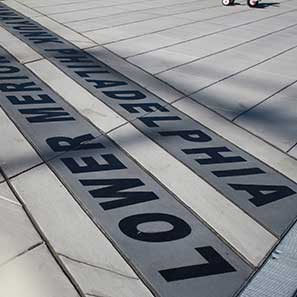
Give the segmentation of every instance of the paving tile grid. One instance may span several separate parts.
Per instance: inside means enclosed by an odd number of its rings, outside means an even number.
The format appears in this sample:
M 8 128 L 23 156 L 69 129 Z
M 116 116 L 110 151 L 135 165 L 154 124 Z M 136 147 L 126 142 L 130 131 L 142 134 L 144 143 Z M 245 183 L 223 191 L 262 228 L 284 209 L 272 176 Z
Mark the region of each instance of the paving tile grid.
M 72 280 L 65 272 L 65 268 L 59 264 L 57 255 L 52 250 L 51 245 L 38 227 L 34 219 L 15 191 L 14 188 L 2 169 L 0 167 L 1 175 L 1 179 L 6 180 L 0 184 L 1 226 L 0 275 L 1 293 L 10 296 L 20 296 L 24 294 L 24 290 L 26 290 L 25 296 L 37 296 L 41 294 L 44 296 L 52 296 L 62 294 L 65 296 L 80 296 L 80 294 L 73 285 Z M 16 279 L 18 279 L 19 285 L 14 284 Z
M 198 121 L 202 114 L 202 123 L 220 135 L 220 127 L 213 126 L 218 122 L 228 130 L 221 135 L 257 158 L 296 182 L 297 132 L 296 72 L 297 22 L 297 2 L 292 0 L 285 0 L 277 4 L 263 3 L 262 8 L 253 11 L 242 4 L 226 8 L 216 1 L 101 1 L 20 1 L 8 0 L 2 2 L 31 18 L 102 61 L 147 90 L 167 101 L 164 106 L 173 106 Z M 1 166 L 20 200 L 32 210 L 36 223 L 45 233 L 45 238 L 53 244 L 54 260 L 42 240 L 32 245 L 34 254 L 31 259 L 31 246 L 26 249 L 29 262 L 8 261 L 3 267 L 4 275 L 11 275 L 23 265 L 27 265 L 34 275 L 37 262 L 49 263 L 47 269 L 52 269 L 59 280 L 55 290 L 63 290 L 72 296 L 113 296 L 118 289 L 123 289 L 123 296 L 151 296 L 151 292 L 159 296 L 154 290 L 150 292 L 131 268 L 118 253 L 102 233 L 98 238 L 98 229 L 73 200 L 71 188 L 65 189 L 66 182 L 57 178 L 48 167 L 48 159 L 45 163 L 32 147 L 33 141 L 29 143 L 6 115 L 0 113 L 0 120 L 5 126 L 7 146 L 0 149 Z M 179 163 L 150 142 L 120 115 L 95 99 L 92 93 L 82 88 L 23 42 L 1 29 L 0 34 L 3 46 L 75 108 L 80 114 L 112 139 L 128 156 L 184 202 L 184 190 L 172 185 L 177 176 L 167 177 L 168 172 L 162 173 L 162 165 L 173 163 L 174 171 L 186 176 L 184 186 L 190 181 L 189 187 L 195 179 Z M 83 234 L 77 236 L 74 225 L 54 235 L 53 231 L 64 219 L 59 216 L 60 209 L 51 205 L 53 211 L 59 219 L 55 222 L 54 217 L 46 218 L 47 197 L 57 196 L 57 205 L 71 208 L 83 223 L 82 232 L 91 230 L 94 247 L 88 247 Z M 261 296 L 265 290 L 261 285 L 261 279 L 269 283 L 270 272 L 265 268 L 276 269 L 271 261 L 279 256 L 272 255 L 266 263 L 241 296 Z M 7 183 L 1 174 L 0 181 L 2 200 L 13 204 L 18 203 L 7 191 Z M 221 236 L 250 262 L 256 261 L 242 246 L 235 244 L 227 234 Z M 32 290 L 32 296 L 39 295 L 41 290 L 53 295 L 51 279 L 41 276 L 42 282 L 49 286 Z M 159 164 L 148 163 L 142 153 L 146 149 L 151 152 L 150 161 L 158 154 L 162 160 Z M 110 262 L 95 253 L 95 246 L 105 245 L 105 253 L 111 256 Z M 42 201 L 37 201 L 35 196 L 51 185 L 55 185 Z M 35 191 L 28 188 L 33 179 L 44 175 Z M 288 237 L 281 247 L 285 252 L 282 265 L 288 265 L 286 261 Z M 273 246 L 266 237 L 266 251 L 261 251 L 260 260 Z M 136 134 L 140 145 L 131 144 L 125 140 Z M 283 296 L 288 296 L 295 289 L 293 279 Z M 83 104 L 72 97 L 77 92 L 86 100 Z M 24 163 L 14 163 L 14 157 L 27 156 Z M 283 281 L 296 270 L 283 270 Z M 100 109 L 106 115 L 106 119 L 91 111 Z M 106 283 L 94 285 L 98 277 L 104 279 Z M 185 200 L 195 212 L 201 214 L 189 201 Z M 113 278 L 115 287 L 111 289 L 107 285 Z M 66 230 L 74 235 L 63 239 Z M 16 292 L 4 292 L 13 297 L 20 293 Z M 68 214 L 67 220 L 73 221 L 74 215 Z M 25 232 L 34 233 L 31 225 Z M 242 133 L 241 139 L 231 132 Z M 65 85 L 71 86 L 71 90 L 65 90 Z M 247 138 L 251 138 L 251 143 L 245 144 Z M 16 148 L 21 141 L 24 147 Z M 22 244 L 24 240 L 15 233 Z M 261 147 L 253 147 L 258 141 Z M 201 189 L 204 184 L 197 180 Z M 210 218 L 204 220 L 211 225 Z M 9 278 L 2 277 L 3 283 Z M 217 232 L 225 232 L 212 227 Z M 75 243 L 78 247 L 72 250 Z
M 22 3 L 33 9 L 35 13 L 43 16 L 35 16 L 37 20 L 47 17 L 74 30 L 106 48 L 122 58 L 169 84 L 179 91 L 211 109 L 280 149 L 294 155 L 296 143 L 296 118 L 290 111 L 294 112 L 294 108 L 284 109 L 278 115 L 278 121 L 261 121 L 256 119 L 265 117 L 266 110 L 277 110 L 281 107 L 279 102 L 284 96 L 290 105 L 290 91 L 296 78 L 296 72 L 286 67 L 294 57 L 294 51 L 296 44 L 296 1 L 283 1 L 278 4 L 271 5 L 263 3 L 262 9 L 251 10 L 244 5 L 237 5 L 226 9 L 216 2 L 196 1 L 152 2 L 143 1 L 130 4 L 130 1 L 113 3 L 106 6 L 123 10 L 105 10 L 106 4 L 92 0 L 88 9 L 83 2 L 60 3 L 64 10 L 58 13 L 55 3 L 46 3 L 23 1 Z M 248 85 L 249 81 L 258 85 L 256 97 Z M 272 122 L 284 123 L 275 125 L 274 129 L 270 129 Z M 222 89 L 226 91 L 221 97 L 217 95 Z M 146 12 L 141 16 L 133 14 Z M 279 37 L 283 43 L 276 42 Z M 255 97 L 252 101 L 245 98 Z M 146 20 L 150 17 L 155 17 L 151 20 Z M 275 87 L 272 81 L 277 81 Z M 292 130 L 285 130 L 290 126 Z M 97 26 L 102 23 L 101 28 Z M 232 84 L 233 88 L 228 87 Z
M 284 126 L 282 129 L 280 125 L 278 125 L 278 129 L 274 129 L 279 133 L 274 133 L 270 131 L 266 132 L 269 134 L 268 132 L 269 132 L 274 135 L 269 135 L 266 137 L 262 137 L 266 140 L 269 141 L 270 137 L 272 138 L 270 139 L 276 139 L 279 141 L 275 142 L 275 141 L 271 142 L 279 148 L 286 147 L 284 148 L 289 149 L 294 146 L 296 141 L 295 141 L 294 137 L 291 137 L 291 133 L 293 136 L 295 131 L 294 128 L 295 127 L 294 122 L 295 118 L 293 116 L 293 120 L 289 121 L 290 126 L 292 126 L 293 131 L 287 135 L 285 134 L 287 133 L 282 133 L 284 129 L 284 127 L 288 127 L 288 122 L 285 122 Z M 195 70 L 194 71 L 195 67 L 192 71 L 193 73 L 193 70 L 195 74 L 191 76 L 193 77 L 194 75 L 195 80 L 191 80 L 191 79 L 192 78 L 187 75 L 185 76 L 186 82 L 183 78 L 183 73 L 179 72 L 175 73 L 175 71 L 172 75 L 174 80 L 176 79 L 173 77 L 178 77 L 179 81 L 175 84 L 172 85 L 176 87 L 177 89 L 178 87 L 180 91 L 183 91 L 184 85 L 186 86 L 187 84 L 191 86 L 191 87 L 197 85 L 197 81 L 199 85 L 202 78 L 202 82 L 204 79 L 205 81 L 205 77 L 201 78 L 201 77 L 198 76 L 199 82 L 197 80 L 197 72 L 200 72 L 199 69 Z M 214 59 L 214 61 L 211 61 L 211 64 L 207 63 L 206 64 L 205 66 L 207 66 L 209 70 L 209 68 L 213 69 L 214 67 L 219 68 L 219 64 L 223 61 L 227 61 L 232 58 L 236 60 L 237 61 L 236 57 L 242 58 L 243 53 L 239 53 L 235 52 L 235 54 L 233 53 L 228 54 L 228 52 L 226 56 L 222 55 L 218 55 L 218 59 Z M 206 100 L 202 100 L 206 97 L 207 99 L 208 94 L 206 91 L 207 96 L 203 96 L 205 94 L 200 94 L 198 95 L 201 102 L 203 103 Z M 275 100 L 274 97 L 270 95 L 268 98 L 272 100 L 268 100 L 268 105 L 270 105 L 269 102 L 272 101 L 277 101 L 277 97 Z M 249 63 L 244 62 L 244 65 L 249 67 L 244 67 L 243 69 L 249 69 L 252 67 Z M 226 77 L 226 73 L 223 73 L 223 75 L 219 75 L 219 81 L 223 80 L 222 79 L 221 77 Z M 230 76 L 229 71 L 228 69 L 227 73 L 227 77 L 231 76 L 231 78 L 235 75 L 233 74 L 232 76 L 232 71 Z M 255 132 L 255 131 L 250 129 L 250 131 L 254 133 L 259 136 L 264 136 L 256 133 Z M 185 69 L 186 72 L 191 71 L 191 66 L 187 68 L 189 69 Z M 294 3 L 290 3 L 289 7 L 294 7 Z M 248 109 L 248 110 L 252 109 L 252 108 L 249 104 Z M 260 62 L 258 61 L 252 61 L 256 62 L 256 66 Z M 245 98 L 243 98 L 240 103 L 240 105 L 245 105 L 241 103 L 244 99 Z M 206 67 L 203 67 L 205 65 L 201 65 L 203 66 L 202 70 L 205 70 Z M 239 62 L 243 62 L 244 59 L 240 59 Z M 179 88 L 179 84 L 183 86 L 183 88 Z M 252 72 L 252 74 L 248 76 L 249 79 L 253 74 Z M 288 116 L 289 120 L 290 118 L 291 120 L 292 116 Z M 284 118 L 281 118 L 282 122 L 284 122 Z M 260 105 L 257 101 L 256 106 Z M 293 151 L 292 155 L 294 155 L 294 151 L 295 150 L 291 149 Z M 285 144 L 279 143 L 277 142 L 285 142 L 283 143 Z M 39 14 L 39 11 L 34 14 Z M 274 21 L 275 20 L 271 17 L 272 21 Z M 257 22 L 254 24 L 258 26 Z M 191 27 L 190 29 L 188 32 L 191 32 Z M 210 89 L 210 91 L 210 96 L 212 93 Z M 259 129 L 263 129 L 264 128 L 260 127 Z M 253 62 L 251 65 L 255 65 Z M 277 80 L 280 77 L 276 77 Z M 207 80 L 207 81 L 209 85 L 209 80 Z M 284 82 L 285 84 L 285 88 L 286 86 L 286 82 Z M 238 94 L 236 94 L 232 96 L 236 96 Z M 261 122 L 259 125 L 261 124 L 262 127 L 262 123 Z M 268 127 L 269 125 L 271 123 L 268 123 Z M 276 11 L 279 13 L 279 10 Z M 234 69 L 231 70 L 234 72 Z M 234 73 L 236 74 L 239 71 Z M 248 12 L 251 10 L 247 10 Z M 228 18 L 225 18 L 228 20 L 229 16 Z M 267 74 L 265 71 L 265 75 Z M 232 113 L 235 111 L 231 111 Z M 257 51 L 259 48 L 258 46 Z M 236 67 L 237 69 L 238 70 L 238 67 Z M 211 86 L 213 83 L 212 81 Z M 235 105 L 234 103 L 231 104 Z M 245 126 L 242 127 L 246 128 Z M 67 6 L 67 4 L 64 5 Z M 243 107 L 246 108 L 246 106 Z M 293 122 L 293 124 L 290 123 Z M 270 26 L 271 28 L 271 23 Z M 134 45 L 133 48 L 135 47 Z M 287 50 L 286 48 L 285 51 Z M 246 54 L 246 49 L 245 52 Z M 198 67 L 200 66 L 199 64 Z M 181 68 L 182 70 L 182 65 Z M 229 95 L 228 93 L 227 96 Z M 262 60 L 263 61 L 263 57 Z
M 46 80 L 47 80 L 45 77 L 43 78 Z
M 29 133 L 30 134 L 25 133 L 25 134 L 28 138 L 28 134 L 31 142 L 36 143 L 36 141 L 39 137 L 40 139 L 42 138 L 49 132 L 50 133 L 55 133 L 55 131 L 50 132 L 49 130 L 46 134 L 44 129 L 42 134 L 41 134 L 35 130 L 34 132 L 34 130 Z M 71 126 L 71 130 L 75 130 L 73 131 L 70 133 L 77 133 L 77 130 L 81 129 L 85 126 L 82 121 L 80 125 L 80 127 L 74 128 L 73 127 L 73 123 Z M 37 146 L 37 149 L 42 152 L 45 149 L 41 147 L 43 146 Z M 26 130 L 22 130 L 23 126 L 24 128 L 24 123 L 20 125 L 17 126 L 23 131 L 26 132 Z M 9 114 L 15 121 L 15 117 L 14 113 L 9 112 Z M 4 105 L 3 106 L 8 113 L 9 109 L 8 107 L 8 110 L 5 106 L 5 103 L 3 102 Z M 46 149 L 45 152 L 45 157 L 47 157 L 48 153 Z M 19 78 L 21 79 L 27 76 L 20 76 Z M 165 193 L 164 192 L 161 196 L 166 197 Z M 48 162 L 54 161 L 55 160 L 50 160 Z M 133 256 L 130 256 L 131 259 L 133 259 Z M 65 134 L 68 135 L 69 132 Z M 37 138 L 35 137 L 38 135 L 39 135 Z M 73 189 L 69 188 L 71 189 L 73 193 Z M 5 79 L 4 77 L 1 79 Z M 33 132 L 33 134 L 29 135 Z M 8 62 L 9 61 L 5 62 L 8 63 Z M 50 93 L 49 90 L 48 93 Z M 51 95 L 52 97 L 54 96 L 52 95 Z M 15 122 L 18 123 L 18 121 Z M 40 128 L 41 130 L 43 129 L 41 128 Z M 28 132 L 30 130 L 29 128 Z M 108 148 L 110 146 L 109 144 Z M 11 68 L 14 69 L 16 68 Z M 18 177 L 21 178 L 23 177 Z M 66 183 L 67 185 L 67 180 Z

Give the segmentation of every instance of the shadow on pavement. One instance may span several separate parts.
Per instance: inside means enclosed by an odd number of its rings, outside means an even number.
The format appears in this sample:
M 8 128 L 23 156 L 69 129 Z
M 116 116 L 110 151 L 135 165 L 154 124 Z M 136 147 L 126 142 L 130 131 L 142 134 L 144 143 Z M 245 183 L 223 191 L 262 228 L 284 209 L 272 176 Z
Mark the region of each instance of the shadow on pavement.
M 262 2 L 258 4 L 256 8 L 260 9 L 264 9 L 271 6 L 274 7 L 279 7 L 280 3 L 278 2 L 272 2 L 264 3 Z

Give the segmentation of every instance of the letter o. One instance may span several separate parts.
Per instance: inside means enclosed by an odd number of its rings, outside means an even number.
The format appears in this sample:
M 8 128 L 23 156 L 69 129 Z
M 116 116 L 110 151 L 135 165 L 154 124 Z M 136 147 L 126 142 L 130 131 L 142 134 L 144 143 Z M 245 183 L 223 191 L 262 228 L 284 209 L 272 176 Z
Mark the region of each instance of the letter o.
M 125 218 L 120 221 L 119 226 L 121 231 L 126 235 L 131 238 L 142 241 L 149 242 L 162 242 L 178 240 L 187 236 L 191 233 L 191 227 L 183 220 L 175 216 L 167 214 L 159 213 L 148 213 L 144 214 L 139 214 L 130 216 Z M 164 222 L 169 223 L 174 228 L 168 231 L 154 232 L 140 232 L 137 228 L 138 225 L 150 222 Z

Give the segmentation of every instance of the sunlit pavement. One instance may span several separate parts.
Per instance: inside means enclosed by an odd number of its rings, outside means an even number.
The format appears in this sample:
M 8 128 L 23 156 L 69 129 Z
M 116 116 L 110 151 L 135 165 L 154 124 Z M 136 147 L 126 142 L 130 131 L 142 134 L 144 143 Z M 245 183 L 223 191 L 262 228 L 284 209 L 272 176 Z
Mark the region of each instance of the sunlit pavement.
M 218 1 L 192 0 L 61 0 L 0 0 L 0 203 L 1 209 L 0 296 L 15 297 L 91 296 L 96 297 L 233 297 L 294 297 L 297 289 L 297 188 L 297 66 L 297 1 L 262 2 L 253 10 L 241 1 L 227 7 Z

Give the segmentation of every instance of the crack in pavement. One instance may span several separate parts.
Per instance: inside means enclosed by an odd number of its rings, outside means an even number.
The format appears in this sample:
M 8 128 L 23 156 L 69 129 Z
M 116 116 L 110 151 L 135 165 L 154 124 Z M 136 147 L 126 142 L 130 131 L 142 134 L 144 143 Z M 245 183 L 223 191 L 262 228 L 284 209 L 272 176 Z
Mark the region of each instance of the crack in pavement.
M 20 203 L 13 201 L 5 197 L 0 195 L 0 199 L 15 206 L 22 207 Z M 1 181 L 0 183 L 1 185 Z
M 120 272 L 112 270 L 112 269 L 107 268 L 92 264 L 79 260 L 73 258 L 64 254 L 58 253 L 57 252 L 58 256 L 61 256 L 67 259 L 81 264 L 95 268 L 112 273 L 120 276 L 126 278 L 136 280 L 137 280 L 138 282 L 139 278 L 126 275 Z M 101 297 L 103 296 L 98 296 Z
M 86 293 L 86 296 L 97 297 L 110 297 L 112 296 L 103 295 L 99 295 L 91 293 Z
M 29 252 L 34 249 L 44 244 L 44 242 L 42 241 L 37 243 L 25 250 L 13 257 L 5 261 L 1 264 L 0 263 L 0 268 L 1 268 L 12 261 L 13 261 L 18 258 Z

